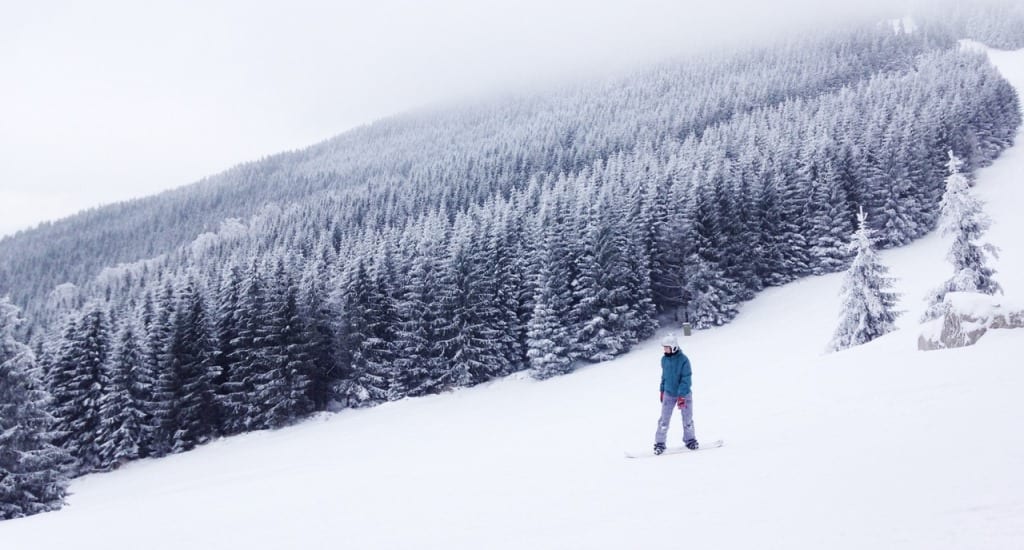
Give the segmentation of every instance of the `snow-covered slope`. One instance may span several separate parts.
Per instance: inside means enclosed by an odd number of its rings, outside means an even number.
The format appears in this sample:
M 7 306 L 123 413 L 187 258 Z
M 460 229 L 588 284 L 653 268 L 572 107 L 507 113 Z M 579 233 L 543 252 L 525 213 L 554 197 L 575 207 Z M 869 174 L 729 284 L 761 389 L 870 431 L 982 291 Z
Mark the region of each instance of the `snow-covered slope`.
M 727 439 L 724 449 L 645 460 L 624 460 L 623 451 L 650 447 L 655 427 L 660 353 L 656 338 L 619 359 L 541 384 L 520 376 L 452 394 L 406 400 L 371 409 L 320 417 L 296 427 L 222 440 L 186 454 L 132 464 L 119 471 L 76 480 L 69 506 L 59 512 L 0 523 L 0 549 L 59 549 L 616 548 L 984 548 L 1024 548 L 1024 440 L 1020 428 L 1024 375 L 1024 331 L 991 331 L 976 347 L 923 353 L 916 351 L 917 321 L 926 291 L 948 276 L 945 241 L 934 234 L 910 246 L 882 253 L 904 292 L 902 330 L 859 348 L 828 356 L 822 353 L 836 323 L 840 274 L 814 278 L 763 293 L 730 325 L 681 340 L 694 365 L 696 427 L 699 439 Z M 1024 297 L 1024 223 L 1016 213 L 1024 203 L 1024 138 L 981 175 L 977 188 L 995 222 L 987 240 L 1002 248 L 998 279 L 1010 297 Z M 1020 90 L 1024 90 L 1024 52 L 991 52 L 992 59 Z M 677 417 L 669 438 L 682 436 Z

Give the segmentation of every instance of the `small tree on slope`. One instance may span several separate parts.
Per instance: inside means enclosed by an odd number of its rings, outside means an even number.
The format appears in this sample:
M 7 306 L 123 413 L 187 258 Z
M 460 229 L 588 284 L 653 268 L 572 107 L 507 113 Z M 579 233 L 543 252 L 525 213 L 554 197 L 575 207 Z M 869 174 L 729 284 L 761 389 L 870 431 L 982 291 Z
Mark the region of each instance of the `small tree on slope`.
M 895 329 L 894 322 L 900 313 L 894 309 L 899 294 L 890 291 L 894 280 L 888 276 L 888 268 L 880 263 L 874 250 L 870 232 L 867 227 L 866 216 L 862 209 L 858 216 L 859 227 L 854 236 L 850 247 L 856 251 L 856 256 L 847 272 L 842 289 L 843 301 L 840 323 L 829 346 L 829 351 L 837 351 L 868 342 Z
M 995 257 L 999 249 L 989 244 L 981 244 L 977 241 L 991 225 L 991 221 L 983 211 L 981 201 L 971 194 L 968 179 L 959 171 L 963 162 L 950 151 L 947 166 L 950 174 L 946 181 L 946 189 L 940 204 L 940 228 L 943 236 L 954 235 L 954 240 L 947 258 L 954 266 L 954 275 L 930 293 L 923 320 L 934 319 L 942 315 L 942 304 L 947 293 L 960 291 L 975 292 L 992 295 L 1003 290 L 993 278 L 995 270 L 986 265 L 986 253 Z

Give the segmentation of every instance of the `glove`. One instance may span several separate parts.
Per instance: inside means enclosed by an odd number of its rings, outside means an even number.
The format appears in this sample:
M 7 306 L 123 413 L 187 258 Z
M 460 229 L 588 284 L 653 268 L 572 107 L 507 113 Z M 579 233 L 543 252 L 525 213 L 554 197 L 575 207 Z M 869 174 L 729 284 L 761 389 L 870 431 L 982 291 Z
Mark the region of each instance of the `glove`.
M 679 397 L 677 400 L 677 408 L 681 410 L 685 408 L 686 404 L 686 398 L 684 397 Z
M 661 391 L 660 394 L 659 401 L 662 402 L 663 402 L 664 398 L 664 391 Z

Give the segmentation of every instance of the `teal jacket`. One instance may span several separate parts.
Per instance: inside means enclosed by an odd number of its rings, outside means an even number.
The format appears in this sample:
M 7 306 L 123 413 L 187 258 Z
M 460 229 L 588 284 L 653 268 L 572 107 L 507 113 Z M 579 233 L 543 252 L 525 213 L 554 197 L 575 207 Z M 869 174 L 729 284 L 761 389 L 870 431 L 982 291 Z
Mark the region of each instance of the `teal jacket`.
M 674 354 L 663 356 L 661 361 L 662 373 L 660 390 L 668 395 L 677 397 L 690 395 L 691 391 L 691 378 L 692 374 L 689 359 L 682 352 L 677 350 Z

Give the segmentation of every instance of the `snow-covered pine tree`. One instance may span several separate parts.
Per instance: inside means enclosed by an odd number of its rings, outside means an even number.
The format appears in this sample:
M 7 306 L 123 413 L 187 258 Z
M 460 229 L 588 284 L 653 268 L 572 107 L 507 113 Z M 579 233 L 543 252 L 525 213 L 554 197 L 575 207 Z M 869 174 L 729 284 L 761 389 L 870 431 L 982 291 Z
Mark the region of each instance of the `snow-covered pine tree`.
M 609 193 L 594 197 L 593 184 L 579 192 L 576 216 L 581 226 L 578 232 L 581 236 L 579 252 L 575 257 L 578 276 L 572 280 L 573 296 L 573 312 L 572 317 L 579 320 L 579 324 L 570 328 L 576 354 L 581 358 L 590 361 L 606 361 L 621 352 L 626 346 L 623 331 L 615 331 L 614 319 L 624 313 L 612 299 L 619 291 L 617 282 L 623 275 L 620 271 L 625 266 L 620 255 L 624 252 L 626 235 L 614 229 L 608 218 L 613 214 L 613 207 Z
M 276 264 L 270 295 L 268 299 L 265 322 L 259 344 L 265 361 L 264 368 L 255 379 L 257 414 L 254 420 L 256 426 L 272 428 L 280 427 L 312 412 L 312 402 L 309 395 L 311 360 L 308 344 L 304 339 L 304 322 L 299 318 L 298 297 L 298 288 L 283 259 L 279 258 Z
M 866 215 L 861 209 L 858 219 L 858 228 L 849 246 L 857 252 L 845 276 L 842 288 L 842 307 L 839 324 L 828 347 L 829 351 L 837 351 L 865 343 L 894 330 L 896 317 L 901 313 L 894 308 L 900 295 L 892 291 L 893 279 L 888 276 L 888 269 L 878 259 L 873 246 L 871 231 L 868 227 Z
M 213 391 L 213 382 L 216 376 L 216 368 L 213 362 L 214 345 L 203 296 L 195 280 L 190 277 L 181 290 L 163 363 L 163 368 L 158 379 L 156 419 L 165 435 L 170 435 L 170 452 L 183 452 L 208 441 L 214 436 L 219 425 Z
M 696 328 L 703 329 L 722 325 L 733 319 L 738 311 L 736 283 L 725 277 L 719 262 L 721 251 L 716 248 L 714 243 L 720 230 L 720 223 L 713 200 L 714 190 L 704 185 L 698 184 L 691 188 L 684 206 L 686 217 L 685 249 L 680 252 L 685 254 L 685 268 L 688 321 Z
M 258 339 L 264 323 L 266 295 L 266 284 L 258 262 L 253 258 L 243 277 L 241 291 L 236 312 L 235 337 L 229 341 L 231 351 L 228 360 L 231 364 L 231 369 L 222 390 L 221 409 L 223 413 L 222 424 L 225 434 L 234 434 L 255 428 L 253 421 L 256 414 L 255 391 L 255 374 L 261 370 L 262 360 L 258 344 Z
M 67 479 L 65 471 L 71 462 L 70 455 L 51 443 L 56 435 L 53 431 L 54 419 L 47 411 L 50 397 L 33 374 L 36 369 L 34 355 L 30 348 L 14 339 L 15 330 L 20 322 L 19 311 L 5 296 L 0 301 L 0 520 L 16 518 L 61 508 L 66 493 Z
M 535 283 L 534 308 L 527 330 L 527 352 L 532 377 L 542 380 L 573 371 L 572 340 L 568 326 L 573 304 L 572 290 L 570 286 L 573 265 L 571 256 L 567 253 L 565 234 L 561 226 L 561 207 L 556 198 L 547 193 L 540 214 L 541 222 L 536 239 L 540 248 Z
M 806 201 L 810 194 L 810 182 L 796 176 L 797 169 L 780 160 L 771 175 L 773 186 L 776 190 L 781 217 L 777 226 L 764 228 L 769 232 L 774 233 L 781 253 L 782 263 L 782 270 L 779 275 L 787 282 L 812 273 L 811 245 L 801 226 L 802 218 Z
M 176 451 L 190 449 L 199 444 L 205 443 L 217 435 L 221 423 L 218 416 L 219 410 L 215 401 L 214 388 L 218 370 L 213 361 L 213 354 L 215 347 L 204 294 L 197 281 L 190 277 L 183 292 L 180 304 L 182 310 L 178 316 L 172 343 L 177 343 L 181 347 L 174 347 L 182 371 L 183 391 L 179 402 L 181 415 L 177 424 L 178 430 L 175 435 Z
M 502 264 L 510 258 L 500 258 L 500 251 L 497 245 L 501 238 L 496 236 L 499 217 L 493 203 L 471 215 L 471 224 L 463 230 L 469 237 L 467 250 L 469 261 L 469 276 L 467 281 L 465 309 L 469 323 L 467 327 L 472 335 L 471 345 L 466 346 L 467 358 L 472 355 L 472 362 L 469 366 L 470 384 L 478 384 L 510 373 L 514 359 L 515 329 L 513 322 L 515 318 L 514 307 L 509 307 L 499 290 L 502 286 L 501 278 L 509 272 Z
M 921 209 L 917 202 L 909 171 L 913 165 L 908 158 L 910 141 L 914 141 L 914 137 L 904 135 L 914 124 L 903 116 L 898 123 L 886 120 L 880 124 L 884 127 L 881 135 L 875 137 L 880 141 L 871 147 L 873 162 L 868 165 L 868 191 L 873 209 L 869 211 L 881 246 L 894 246 L 906 244 L 913 238 L 921 234 L 917 221 Z M 875 115 L 887 119 L 895 116 L 891 113 L 879 113 Z
M 786 244 L 785 237 L 781 230 L 783 223 L 783 215 L 780 195 L 782 178 L 768 158 L 762 158 L 756 172 L 756 179 L 753 190 L 757 198 L 759 228 L 758 232 L 761 236 L 761 262 L 758 266 L 757 276 L 765 286 L 775 286 L 784 284 L 793 278 L 789 276 L 784 256 Z
M 623 181 L 615 194 L 620 197 L 613 211 L 606 213 L 613 221 L 614 231 L 623 233 L 622 248 L 619 252 L 620 268 L 617 272 L 619 279 L 611 297 L 613 307 L 622 313 L 615 318 L 614 330 L 622 332 L 626 347 L 619 352 L 627 351 L 631 345 L 654 334 L 658 326 L 656 310 L 651 283 L 651 263 L 650 252 L 645 243 L 647 229 L 642 226 L 642 188 L 633 182 Z
M 845 186 L 841 182 L 835 159 L 838 155 L 838 146 L 825 128 L 818 128 L 805 144 L 801 153 L 799 175 L 806 180 L 808 192 L 801 221 L 809 245 L 811 272 L 816 275 L 834 272 L 848 265 L 850 259 L 848 240 L 854 229 L 850 206 Z
M 634 204 L 639 209 L 639 194 L 620 181 L 617 187 L 608 186 L 602 192 L 590 191 L 581 196 L 580 212 L 576 216 L 582 223 L 580 250 L 576 257 L 577 276 L 574 281 L 574 318 L 579 320 L 573 335 L 579 357 L 591 361 L 607 360 L 625 351 L 642 336 L 653 332 L 654 322 L 650 284 L 649 260 L 643 242 L 643 232 L 634 225 L 640 213 L 631 209 Z M 619 162 L 611 162 L 608 168 L 615 170 Z M 621 179 L 623 175 L 612 173 L 612 178 Z
M 303 339 L 307 343 L 311 364 L 309 395 L 314 410 L 327 410 L 332 399 L 331 390 L 334 384 L 336 345 L 327 290 L 328 266 L 331 259 L 326 256 L 334 252 L 329 242 L 323 240 L 318 246 L 321 251 L 318 256 L 305 270 L 300 285 L 300 309 L 305 322 L 305 335 Z
M 110 381 L 99 405 L 102 422 L 97 437 L 100 442 L 100 466 L 104 469 L 116 468 L 124 462 L 138 458 L 147 420 L 144 410 L 143 394 L 148 394 L 148 388 L 143 387 L 137 377 L 144 368 L 145 354 L 139 342 L 142 331 L 130 315 L 123 318 L 114 340 L 106 368 Z
M 473 371 L 479 372 L 488 367 L 484 359 L 489 341 L 485 325 L 477 306 L 478 293 L 473 292 L 473 277 L 480 274 L 473 272 L 475 248 L 472 242 L 474 221 L 470 216 L 463 214 L 457 217 L 447 248 L 440 263 L 437 293 L 437 316 L 435 326 L 435 339 L 432 344 L 434 356 L 439 358 L 439 369 L 431 376 L 442 390 L 468 386 L 473 382 Z
M 660 312 L 674 312 L 678 317 L 678 308 L 682 306 L 682 293 L 683 281 L 681 275 L 682 269 L 679 265 L 678 254 L 668 253 L 677 247 L 675 235 L 677 228 L 670 223 L 670 209 L 679 203 L 670 197 L 671 185 L 670 175 L 666 173 L 653 176 L 640 184 L 644 186 L 642 202 L 641 227 L 645 232 L 644 245 L 650 260 L 650 282 L 654 302 Z
M 216 345 L 213 357 L 214 364 L 219 371 L 214 383 L 214 390 L 222 426 L 218 428 L 221 433 L 231 433 L 230 424 L 231 408 L 229 403 L 230 393 L 230 382 L 234 368 L 239 359 L 236 344 L 239 335 L 240 313 L 240 303 L 242 291 L 242 271 L 239 266 L 232 264 L 226 267 L 220 278 L 220 283 L 215 305 L 212 313 L 214 337 Z
M 77 460 L 75 474 L 86 474 L 102 468 L 100 461 L 100 442 L 96 437 L 102 424 L 100 405 L 108 384 L 106 365 L 110 344 L 109 329 L 104 309 L 98 302 L 89 305 L 81 317 L 72 321 L 69 325 L 50 371 L 49 388 L 54 399 L 53 406 L 54 415 L 58 420 L 56 428 L 60 435 L 58 443 Z
M 526 260 L 522 233 L 525 228 L 521 219 L 514 219 L 511 211 L 512 205 L 504 201 L 496 205 L 492 204 L 494 222 L 490 226 L 485 244 L 487 261 L 476 269 L 493 271 L 493 280 L 481 290 L 490 293 L 485 303 L 490 303 L 489 329 L 493 337 L 489 352 L 499 359 L 489 372 L 494 376 L 502 376 L 523 368 L 525 361 L 525 327 L 520 324 L 519 313 L 523 305 Z
M 433 373 L 439 370 L 439 361 L 433 354 L 431 343 L 435 340 L 437 282 L 440 275 L 441 255 L 446 238 L 439 217 L 433 215 L 406 229 L 403 239 L 406 262 L 405 284 L 396 294 L 395 360 L 396 379 L 392 384 L 392 390 L 407 396 L 418 396 L 435 392 Z
M 998 249 L 992 245 L 979 243 L 980 238 L 990 226 L 991 222 L 983 210 L 983 203 L 971 193 L 970 185 L 966 177 L 960 170 L 962 161 L 950 151 L 947 166 L 949 173 L 946 183 L 946 189 L 940 205 L 940 230 L 944 236 L 953 236 L 953 243 L 946 257 L 952 263 L 954 274 L 928 296 L 928 305 L 923 320 L 935 319 L 942 314 L 945 295 L 949 292 L 965 291 L 992 295 L 1003 290 L 993 278 L 995 270 L 987 265 L 987 255 L 996 256 Z
M 143 420 L 140 427 L 139 456 L 144 458 L 152 455 L 155 435 L 155 425 L 153 420 L 154 398 L 153 394 L 156 384 L 158 368 L 155 355 L 150 348 L 152 326 L 155 322 L 156 314 L 151 293 L 147 292 L 142 298 L 142 302 L 135 318 L 135 338 L 140 356 L 133 370 L 131 394 L 136 407 L 143 413 Z M 115 352 L 117 352 L 117 339 L 115 339 Z
M 147 439 L 149 446 L 148 452 L 152 456 L 162 456 L 170 453 L 173 443 L 173 432 L 169 425 L 165 426 L 163 420 L 167 401 L 161 393 L 162 387 L 161 382 L 171 371 L 166 361 L 168 357 L 166 351 L 169 344 L 174 320 L 175 298 L 174 289 L 170 280 L 166 280 L 152 304 L 153 309 L 151 318 L 147 324 L 144 313 L 143 323 L 146 327 L 146 348 L 148 355 L 147 363 L 152 369 L 150 394 L 151 398 L 147 413 L 149 424 L 147 428 L 149 435 Z
M 342 367 L 342 380 L 337 391 L 339 399 L 348 407 L 365 407 L 379 404 L 387 400 L 389 383 L 380 356 L 375 352 L 379 343 L 372 331 L 377 313 L 371 305 L 378 301 L 373 295 L 376 290 L 366 265 L 367 258 L 358 253 L 342 277 L 333 299 L 338 306 L 338 325 L 340 360 Z
M 740 302 L 753 298 L 756 290 L 760 288 L 760 282 L 756 274 L 756 267 L 758 263 L 759 238 L 756 226 L 756 206 L 750 195 L 749 183 L 744 176 L 745 168 L 741 162 L 727 162 L 722 167 L 722 174 L 714 179 L 714 196 L 719 209 L 722 229 L 717 245 L 721 250 L 723 276 L 734 282 L 735 301 Z

